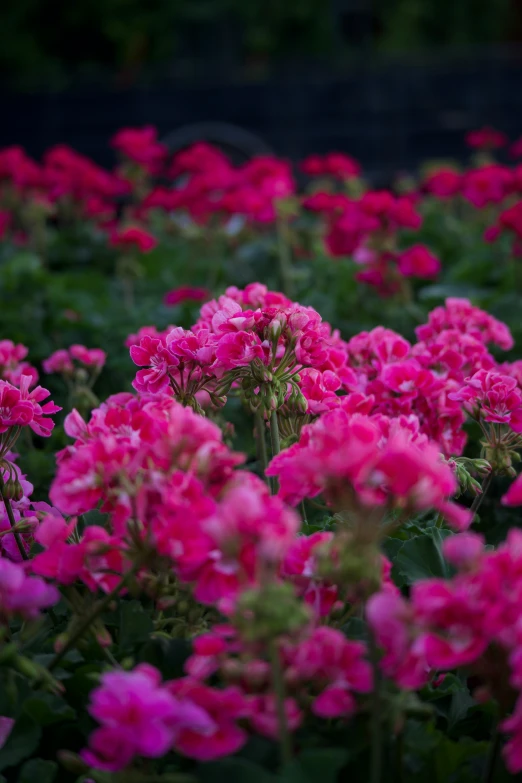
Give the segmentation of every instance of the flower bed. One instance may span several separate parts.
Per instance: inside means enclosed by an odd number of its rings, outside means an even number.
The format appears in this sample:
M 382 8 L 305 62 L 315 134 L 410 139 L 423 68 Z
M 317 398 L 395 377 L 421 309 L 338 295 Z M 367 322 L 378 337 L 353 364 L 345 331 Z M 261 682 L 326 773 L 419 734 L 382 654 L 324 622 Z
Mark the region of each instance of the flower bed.
M 522 535 L 519 528 L 522 481 L 516 474 L 522 448 L 522 372 L 516 349 L 520 341 L 520 167 L 494 162 L 492 152 L 507 140 L 489 128 L 469 135 L 478 157 L 466 172 L 441 163 L 387 192 L 368 189 L 356 161 L 341 153 L 311 158 L 302 164 L 302 186 L 288 163 L 267 157 L 234 167 L 219 151 L 201 144 L 170 159 L 152 129 L 123 130 L 112 140 L 122 162 L 110 173 L 65 147 L 56 147 L 37 165 L 18 148 L 0 151 L 1 254 L 0 437 L 0 774 L 7 781 L 148 783 L 198 780 L 299 781 L 503 781 L 522 772 Z

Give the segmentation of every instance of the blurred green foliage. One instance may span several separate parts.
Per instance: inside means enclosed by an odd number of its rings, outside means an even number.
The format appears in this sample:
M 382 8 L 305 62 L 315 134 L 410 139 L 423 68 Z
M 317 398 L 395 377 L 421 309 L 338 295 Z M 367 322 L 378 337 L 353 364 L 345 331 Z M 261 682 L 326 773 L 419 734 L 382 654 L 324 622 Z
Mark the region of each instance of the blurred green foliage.
M 294 0 L 284 3 L 279 0 L 75 0 L 4 0 L 0 13 L 0 75 L 15 87 L 47 86 L 60 87 L 66 85 L 71 74 L 89 77 L 109 70 L 130 82 L 146 68 L 192 58 L 205 60 L 206 56 L 227 56 L 241 65 L 259 56 L 271 60 L 293 55 L 322 55 L 326 60 L 369 42 L 377 49 L 387 51 L 414 51 L 426 48 L 496 43 L 514 39 L 516 5 L 509 0 L 370 0 L 361 3 L 350 0 Z

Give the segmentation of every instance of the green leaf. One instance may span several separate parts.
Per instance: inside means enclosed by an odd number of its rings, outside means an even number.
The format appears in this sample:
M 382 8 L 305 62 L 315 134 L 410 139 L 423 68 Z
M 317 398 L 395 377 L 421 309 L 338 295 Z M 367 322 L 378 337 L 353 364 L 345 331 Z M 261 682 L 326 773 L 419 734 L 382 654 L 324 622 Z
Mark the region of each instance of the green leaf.
M 41 728 L 28 714 L 23 713 L 16 723 L 5 744 L 0 750 L 0 770 L 18 764 L 25 759 L 33 754 L 38 746 L 41 735 Z
M 396 569 L 404 578 L 406 584 L 411 584 L 421 579 L 436 577 L 448 577 L 451 573 L 450 569 L 443 557 L 441 548 L 444 538 L 451 535 L 450 531 L 431 528 L 425 534 L 413 537 L 405 542 L 396 555 L 394 565 Z
M 230 758 L 202 765 L 198 770 L 198 780 L 202 783 L 241 783 L 275 783 L 282 779 L 278 776 L 277 778 L 265 770 L 242 758 Z
M 46 726 L 68 720 L 74 720 L 76 717 L 76 711 L 60 697 L 49 693 L 38 693 L 24 703 L 24 711 L 41 726 Z
M 119 644 L 120 650 L 134 649 L 136 645 L 141 644 L 147 640 L 153 631 L 153 624 L 152 619 L 140 602 L 136 600 L 122 602 L 120 606 L 120 627 Z
M 365 621 L 357 617 L 351 617 L 342 627 L 341 629 L 343 633 L 347 638 L 355 640 L 367 640 L 367 626 Z
M 302 752 L 298 758 L 284 768 L 278 777 L 281 783 L 336 783 L 340 769 L 345 765 L 349 757 L 349 753 L 345 750 L 340 748 L 316 749 Z
M 18 779 L 18 783 L 52 783 L 55 779 L 58 768 L 57 762 L 48 760 L 36 759 L 32 759 L 23 765 Z
M 85 513 L 82 515 L 86 526 L 95 526 L 106 527 L 107 520 L 109 519 L 109 515 L 101 512 L 95 509 Z
M 169 680 L 183 676 L 184 672 L 184 665 L 191 652 L 191 646 L 188 641 L 181 639 L 170 639 L 160 636 L 154 636 L 142 647 L 139 657 L 139 661 L 149 663 L 160 670 L 164 678 Z

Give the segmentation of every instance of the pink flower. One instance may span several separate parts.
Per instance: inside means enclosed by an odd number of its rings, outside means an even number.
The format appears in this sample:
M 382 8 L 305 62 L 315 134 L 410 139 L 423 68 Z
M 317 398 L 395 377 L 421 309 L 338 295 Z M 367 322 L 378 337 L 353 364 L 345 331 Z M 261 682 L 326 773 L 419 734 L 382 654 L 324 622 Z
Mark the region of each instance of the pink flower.
M 56 373 L 67 374 L 74 372 L 74 367 L 69 352 L 65 349 L 60 349 L 51 354 L 48 358 L 44 360 L 42 364 L 45 373 L 50 374 Z
M 418 340 L 432 340 L 437 335 L 448 329 L 457 329 L 462 335 L 467 334 L 472 336 L 486 345 L 490 343 L 497 345 L 504 350 L 510 350 L 514 344 L 513 338 L 507 326 L 479 308 L 473 306 L 469 300 L 458 298 L 448 298 L 443 306 L 435 308 L 429 315 L 428 324 L 417 327 L 416 332 Z
M 274 458 L 268 467 L 267 475 L 279 475 L 281 496 L 288 502 L 296 505 L 305 497 L 313 497 L 322 491 L 327 501 L 337 508 L 346 509 L 346 502 L 361 514 L 369 507 L 391 505 L 402 509 L 421 510 L 436 508 L 458 529 L 463 529 L 472 521 L 469 512 L 447 500 L 458 488 L 452 469 L 442 460 L 437 446 L 415 436 L 409 428 L 398 424 L 385 435 L 382 429 L 384 423 L 378 416 L 350 415 L 342 409 L 334 409 L 312 424 L 303 428 L 300 441 Z
M 160 338 L 144 335 L 138 345 L 131 346 L 130 351 L 131 359 L 138 365 L 149 369 L 138 371 L 134 385 L 138 391 L 149 391 L 155 393 L 162 391 L 168 386 L 170 376 L 179 364 L 179 358 L 173 355 L 167 348 L 164 340 Z
M 253 697 L 250 701 L 251 714 L 250 719 L 252 726 L 257 733 L 274 740 L 277 740 L 279 736 L 279 723 L 276 696 L 272 693 Z M 294 731 L 301 725 L 302 719 L 302 713 L 297 703 L 293 698 L 289 697 L 284 699 L 284 709 L 288 731 Z
M 70 346 L 69 351 L 72 358 L 88 367 L 93 367 L 97 369 L 101 369 L 105 363 L 106 359 L 106 354 L 103 350 L 94 348 L 95 349 L 89 349 L 82 345 L 74 345 Z
M 40 610 L 53 605 L 59 600 L 59 593 L 55 587 L 34 576 L 27 576 L 23 567 L 4 558 L 0 558 L 0 616 L 5 618 L 13 614 L 18 614 L 28 620 L 36 618 L 39 614 Z
M 359 163 L 353 158 L 342 153 L 333 152 L 323 157 L 316 155 L 310 156 L 302 162 L 301 167 L 304 172 L 310 176 L 332 176 L 344 180 L 358 177 L 361 170 Z
M 329 584 L 317 575 L 317 568 L 316 555 L 321 552 L 321 547 L 332 540 L 333 534 L 328 532 L 316 532 L 309 536 L 300 536 L 295 538 L 288 549 L 282 565 L 282 574 L 285 580 L 290 580 L 296 586 L 298 593 L 308 605 L 312 607 L 317 616 L 323 617 L 329 614 L 338 597 L 338 590 L 336 586 Z
M 265 355 L 262 346 L 261 341 L 257 335 L 242 331 L 226 334 L 220 338 L 216 351 L 216 359 L 215 366 L 225 371 L 238 367 L 246 366 L 256 359 L 263 361 Z
M 512 377 L 495 372 L 491 372 L 480 369 L 472 376 L 465 379 L 465 385 L 449 395 L 450 398 L 464 403 L 467 408 L 478 413 L 484 421 L 509 424 L 515 432 L 522 431 L 522 392 L 518 389 L 516 379 Z
M 320 717 L 331 718 L 351 715 L 355 711 L 356 705 L 352 692 L 367 693 L 372 689 L 372 673 L 371 666 L 365 657 L 366 649 L 362 643 L 349 640 L 338 630 L 326 627 L 319 627 L 312 632 L 309 638 L 300 643 L 293 651 L 287 649 L 286 654 L 294 676 L 302 680 L 315 696 L 311 710 Z
M 515 480 L 510 486 L 508 490 L 502 498 L 502 504 L 509 506 L 515 506 L 522 505 L 522 475 L 519 475 Z
M 3 716 L 0 716 L 0 749 L 4 746 L 10 734 L 15 723 L 15 720 L 11 718 Z
M 478 209 L 482 209 L 489 204 L 497 204 L 503 201 L 506 196 L 511 192 L 514 181 L 513 174 L 509 168 L 495 164 L 490 164 L 479 169 L 473 170 L 464 175 L 462 191 L 463 196 Z
M 48 402 L 43 405 L 39 404 L 49 396 L 49 392 L 39 386 L 29 391 L 32 380 L 31 376 L 21 376 L 19 389 L 6 381 L 0 381 L 0 432 L 5 432 L 13 426 L 29 426 L 37 435 L 48 437 L 54 427 L 54 422 L 46 416 L 62 410 L 52 402 Z
M 211 297 L 211 293 L 208 289 L 188 286 L 182 286 L 168 292 L 164 298 L 164 303 L 167 305 L 174 306 L 185 301 L 199 302 L 203 302 Z
M 151 126 L 147 126 L 142 128 L 124 128 L 117 132 L 112 138 L 111 143 L 114 148 L 131 161 L 144 167 L 149 173 L 154 174 L 158 173 L 166 157 L 168 151 L 166 146 L 157 141 L 157 132 L 155 128 Z
M 158 243 L 156 237 L 138 226 L 131 226 L 116 231 L 111 235 L 110 244 L 114 247 L 120 248 L 123 250 L 137 249 L 140 253 L 147 253 L 154 249 Z
M 220 690 L 213 689 L 191 678 L 173 680 L 167 687 L 176 698 L 187 700 L 199 707 L 208 717 L 209 723 L 205 725 L 182 728 L 175 740 L 175 749 L 183 755 L 202 761 L 208 761 L 234 754 L 247 742 L 247 733 L 237 725 L 237 721 L 248 716 L 251 712 L 247 701 L 239 689 L 231 687 Z
M 96 768 L 111 771 L 122 769 L 137 755 L 155 759 L 166 754 L 184 730 L 198 730 L 205 733 L 212 730 L 213 722 L 204 710 L 189 699 L 175 696 L 169 689 L 167 684 L 162 685 L 160 672 L 147 664 L 140 664 L 132 672 L 116 671 L 102 675 L 100 685 L 92 692 L 89 713 L 102 725 L 90 738 L 90 748 L 83 751 L 82 756 L 87 763 Z
M 384 656 L 381 661 L 381 666 L 385 675 L 394 679 L 402 688 L 411 689 L 417 689 L 423 686 L 428 680 L 429 668 L 423 654 L 419 654 L 414 645 L 415 638 L 414 631 L 413 617 L 406 601 L 402 596 L 387 591 L 383 591 L 370 597 L 366 606 L 366 616 L 379 645 L 384 651 Z
M 424 186 L 428 192 L 439 198 L 444 199 L 451 198 L 460 192 L 462 179 L 461 174 L 449 168 L 441 168 L 428 176 L 424 181 Z
M 478 149 L 495 149 L 506 145 L 508 141 L 506 134 L 491 127 L 483 127 L 482 129 L 470 131 L 466 136 L 466 142 L 468 146 Z
M 519 158 L 522 157 L 522 136 L 510 145 L 510 155 L 515 158 Z
M 484 551 L 484 537 L 475 533 L 467 532 L 448 537 L 443 543 L 443 552 L 446 559 L 459 569 L 475 566 L 482 555 Z
M 442 268 L 439 259 L 429 251 L 427 247 L 421 244 L 410 247 L 399 255 L 398 262 L 399 269 L 402 274 L 407 277 L 432 278 L 437 276 Z

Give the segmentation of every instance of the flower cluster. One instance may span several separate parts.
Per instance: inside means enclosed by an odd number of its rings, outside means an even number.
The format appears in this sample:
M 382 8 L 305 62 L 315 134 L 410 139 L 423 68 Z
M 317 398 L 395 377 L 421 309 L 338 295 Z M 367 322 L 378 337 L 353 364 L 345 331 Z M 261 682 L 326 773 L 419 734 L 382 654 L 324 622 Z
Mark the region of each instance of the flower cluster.
M 21 344 L 15 344 L 10 340 L 0 340 L 0 378 L 15 385 L 19 385 L 22 374 L 31 378 L 31 385 L 38 381 L 38 371 L 31 365 L 28 362 L 24 361 L 28 353 L 28 348 Z
M 373 508 L 400 509 L 408 515 L 434 507 L 459 529 L 467 526 L 471 520 L 465 510 L 448 501 L 458 487 L 452 470 L 441 458 L 439 450 L 417 431 L 414 420 L 390 420 L 380 415 L 349 414 L 341 409 L 326 413 L 312 424 L 304 427 L 300 441 L 274 458 L 266 474 L 279 477 L 281 496 L 294 506 L 306 497 L 314 497 L 322 493 L 330 504 L 339 511 L 357 511 L 363 515 Z
M 89 349 L 82 345 L 76 344 L 67 349 L 60 349 L 56 351 L 43 361 L 43 369 L 47 374 L 51 374 L 55 373 L 69 376 L 73 375 L 78 367 L 86 369 L 93 372 L 99 372 L 104 366 L 106 359 L 106 353 L 100 349 Z
M 77 440 L 59 455 L 58 473 L 51 490 L 51 500 L 63 513 L 77 515 L 96 508 L 102 500 L 102 509 L 111 513 L 111 530 L 89 526 L 79 542 L 70 540 L 71 526 L 55 520 L 42 523 L 37 536 L 47 549 L 33 560 L 38 573 L 69 582 L 79 578 L 91 585 L 98 580 L 106 590 L 113 584 L 110 576 L 103 576 L 104 561 L 111 555 L 113 573 L 122 573 L 136 546 L 143 550 L 152 545 L 155 552 L 171 561 L 180 579 L 193 585 L 196 598 L 203 603 L 215 604 L 232 600 L 241 586 L 256 584 L 266 570 L 277 568 L 298 528 L 298 518 L 277 498 L 271 497 L 265 484 L 254 475 L 233 468 L 244 460 L 222 444 L 220 428 L 165 395 L 135 397 L 124 394 L 111 398 L 94 412 L 88 425 L 75 412 L 66 419 L 66 431 Z M 91 556 L 97 557 L 99 565 L 84 562 Z M 188 513 L 191 518 L 191 526 L 184 524 Z
M 59 598 L 59 593 L 55 586 L 49 585 L 43 580 L 36 576 L 28 575 L 21 565 L 0 557 L 0 621 L 3 625 L 11 616 L 18 615 L 25 619 L 30 620 L 38 617 L 40 611 L 55 604 Z
M 495 552 L 485 549 L 482 538 L 476 534 L 466 533 L 448 539 L 444 544 L 444 555 L 459 571 L 451 580 L 434 579 L 421 581 L 413 585 L 409 600 L 389 592 L 378 593 L 369 600 L 367 610 L 369 621 L 384 654 L 382 665 L 384 673 L 403 688 L 418 689 L 437 673 L 465 666 L 478 677 L 483 699 L 485 690 L 490 696 L 498 698 L 504 713 L 514 713 L 502 723 L 502 729 L 512 735 L 505 748 L 506 761 L 512 773 L 522 771 L 521 734 L 522 696 L 516 696 L 522 684 L 520 665 L 522 658 L 522 639 L 520 635 L 521 565 L 522 538 L 519 530 L 509 531 L 506 541 Z M 509 682 L 514 690 L 514 696 L 499 689 L 500 685 L 506 686 Z M 507 678 L 500 674 L 501 667 L 507 668 Z
M 47 390 L 40 386 L 30 389 L 33 378 L 28 375 L 21 375 L 18 387 L 7 381 L 0 380 L 0 430 L 3 454 L 11 448 L 19 433 L 19 428 L 28 426 L 38 435 L 45 437 L 49 436 L 54 427 L 54 422 L 48 417 L 62 409 L 51 401 L 41 404 L 50 394 Z

